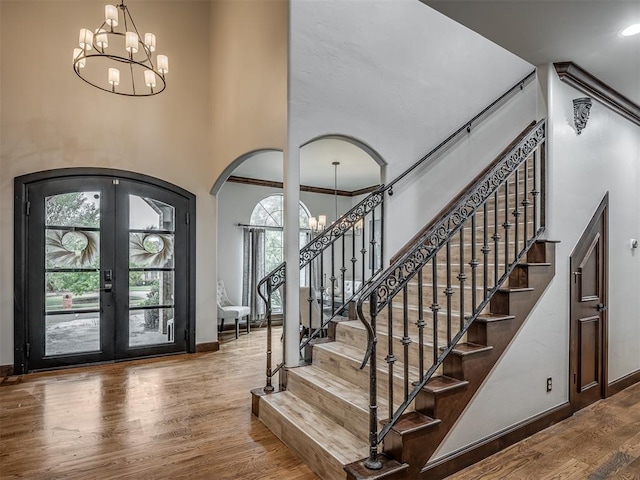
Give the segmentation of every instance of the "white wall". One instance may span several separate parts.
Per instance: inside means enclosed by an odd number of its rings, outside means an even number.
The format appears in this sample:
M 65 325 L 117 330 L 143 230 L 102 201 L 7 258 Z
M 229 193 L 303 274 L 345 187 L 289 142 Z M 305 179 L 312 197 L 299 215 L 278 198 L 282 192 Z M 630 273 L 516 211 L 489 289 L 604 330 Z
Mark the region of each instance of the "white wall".
M 322 1 L 296 1 L 291 3 L 290 68 L 290 123 L 288 144 L 294 158 L 298 147 L 313 138 L 327 134 L 345 134 L 368 144 L 388 163 L 386 181 L 393 179 L 532 70 L 533 66 L 421 3 L 413 0 L 367 2 L 362 1 L 326 0 Z M 494 156 L 486 145 L 499 152 L 536 117 L 535 92 L 528 91 L 519 97 L 519 107 L 506 109 L 500 128 L 489 128 L 473 133 L 467 143 L 467 149 L 453 160 L 451 155 L 437 168 L 428 169 L 416 180 L 398 186 L 389 204 L 387 229 L 397 234 L 386 241 L 387 257 L 395 252 Z M 480 159 L 474 154 L 481 151 L 485 154 Z
M 585 95 L 560 81 L 551 65 L 543 83 L 549 110 L 548 199 L 547 238 L 557 240 L 556 275 L 544 296 L 442 447 L 436 456 L 447 453 L 568 401 L 569 395 L 569 257 L 604 195 L 609 191 L 609 361 L 608 382 L 640 370 L 640 295 L 640 254 L 629 249 L 629 239 L 640 237 L 640 224 L 638 184 L 640 177 L 640 128 L 625 120 L 594 100 L 588 125 L 578 137 L 574 128 L 572 100 Z M 546 393 L 546 377 L 553 377 L 553 392 Z
M 219 278 L 223 280 L 230 299 L 237 302 L 241 300 L 242 291 L 243 239 L 243 229 L 237 226 L 238 223 L 249 224 L 252 211 L 259 201 L 274 193 L 282 193 L 282 189 L 249 185 L 227 182 L 223 186 L 217 196 L 218 200 Z M 333 221 L 335 216 L 335 203 L 333 195 L 320 194 L 305 192 L 301 192 L 300 198 L 310 211 L 311 215 L 316 217 L 321 214 L 327 215 L 328 223 Z M 351 197 L 338 196 L 338 202 L 339 216 L 351 208 Z

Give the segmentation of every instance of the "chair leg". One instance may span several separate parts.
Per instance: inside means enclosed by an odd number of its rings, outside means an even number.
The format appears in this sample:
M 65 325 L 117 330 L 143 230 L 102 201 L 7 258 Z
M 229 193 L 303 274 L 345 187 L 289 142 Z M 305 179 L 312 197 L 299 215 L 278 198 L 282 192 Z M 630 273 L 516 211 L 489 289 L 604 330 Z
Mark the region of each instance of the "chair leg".
M 235 338 L 238 339 L 239 335 L 239 318 L 236 318 L 235 321 Z
M 219 333 L 221 333 L 223 331 L 224 327 L 224 319 L 221 319 L 219 327 Z
M 246 317 L 246 333 L 249 334 L 250 332 L 250 317 L 248 314 Z

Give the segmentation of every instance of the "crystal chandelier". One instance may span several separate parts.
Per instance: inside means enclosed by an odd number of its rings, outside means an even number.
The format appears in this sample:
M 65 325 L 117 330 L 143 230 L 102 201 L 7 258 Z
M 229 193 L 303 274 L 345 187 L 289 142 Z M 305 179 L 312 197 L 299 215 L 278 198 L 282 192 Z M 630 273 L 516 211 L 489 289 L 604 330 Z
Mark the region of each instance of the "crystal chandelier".
M 75 48 L 73 54 L 73 65 L 75 73 L 84 81 L 97 88 L 114 94 L 130 96 L 151 96 L 162 92 L 166 86 L 165 75 L 169 72 L 168 56 L 158 54 L 154 63 L 152 56 L 156 49 L 156 36 L 152 33 L 146 33 L 141 36 L 123 0 L 119 5 L 105 5 L 105 20 L 96 30 L 81 28 L 79 36 L 79 48 Z

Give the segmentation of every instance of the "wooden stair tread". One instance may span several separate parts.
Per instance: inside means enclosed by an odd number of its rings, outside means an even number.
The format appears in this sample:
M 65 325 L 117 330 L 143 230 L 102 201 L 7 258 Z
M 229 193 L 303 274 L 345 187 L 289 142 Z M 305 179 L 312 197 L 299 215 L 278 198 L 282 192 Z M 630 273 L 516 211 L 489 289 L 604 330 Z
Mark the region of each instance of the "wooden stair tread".
M 509 293 L 514 293 L 532 291 L 535 289 L 532 287 L 504 287 L 498 289 L 498 292 Z
M 402 415 L 392 428 L 396 432 L 399 434 L 404 435 L 412 433 L 436 426 L 442 422 L 438 419 L 435 419 L 415 411 L 413 411 Z M 387 420 L 380 423 L 386 424 L 389 421 Z
M 469 382 L 465 380 L 461 380 L 450 377 L 443 375 L 439 375 L 433 377 L 427 381 L 427 383 L 423 389 L 425 391 L 436 394 L 443 393 L 467 386 Z
M 301 435 L 305 436 L 328 453 L 343 465 L 353 462 L 363 457 L 368 452 L 368 443 L 361 440 L 347 430 L 341 427 L 302 399 L 287 391 L 269 395 L 261 398 L 267 403 L 300 431 Z
M 487 346 L 466 342 L 464 343 L 460 343 L 456 345 L 452 351 L 452 353 L 461 356 L 465 356 L 474 354 L 486 351 L 492 350 L 494 348 L 491 346 Z
M 512 315 L 500 314 L 490 313 L 486 313 L 478 316 L 475 321 L 483 323 L 489 323 L 507 320 L 511 320 L 516 317 Z
M 339 397 L 350 404 L 367 411 L 369 407 L 369 392 L 348 381 L 341 378 L 316 366 L 311 365 L 289 370 L 289 375 L 298 377 L 312 384 L 318 388 L 326 390 Z M 382 398 L 381 400 L 386 409 L 386 403 Z

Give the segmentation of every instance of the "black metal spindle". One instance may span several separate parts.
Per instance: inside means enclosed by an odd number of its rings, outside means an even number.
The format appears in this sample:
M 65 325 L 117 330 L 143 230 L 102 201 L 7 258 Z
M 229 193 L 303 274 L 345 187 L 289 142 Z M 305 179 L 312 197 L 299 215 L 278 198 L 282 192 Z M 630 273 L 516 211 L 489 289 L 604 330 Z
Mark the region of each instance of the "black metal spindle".
M 451 283 L 451 242 L 447 240 L 446 247 L 446 282 L 447 286 L 444 292 L 446 296 L 447 310 L 447 346 L 451 345 L 452 333 L 452 299 L 453 291 Z
M 472 282 L 472 298 L 471 313 L 474 314 L 476 309 L 477 301 L 477 273 L 478 261 L 476 255 L 477 254 L 476 249 L 477 234 L 476 229 L 476 214 L 475 211 L 471 218 L 471 227 L 472 231 L 471 240 L 471 253 L 472 259 L 469 265 L 471 266 Z
M 533 220 L 534 224 L 533 233 L 535 234 L 538 230 L 538 215 L 539 211 L 538 198 L 540 192 L 538 189 L 539 176 L 538 171 L 538 151 L 533 153 L 533 189 L 531 193 L 533 198 Z
M 509 221 L 509 183 L 508 181 L 504 183 L 504 190 L 505 208 L 503 228 L 504 228 L 504 248 L 505 256 L 504 260 L 505 272 L 508 270 L 509 262 L 509 231 L 511 227 L 511 223 Z
M 365 240 L 367 231 L 365 227 L 366 223 L 363 216 L 362 222 L 361 235 L 361 249 L 360 251 L 362 259 L 361 269 L 362 277 L 363 285 L 367 278 L 365 274 L 366 262 L 366 254 L 367 252 Z
M 422 381 L 424 377 L 424 329 L 425 325 L 423 307 L 424 307 L 423 298 L 423 269 L 421 268 L 418 273 L 418 321 L 417 319 L 418 334 L 419 368 L 420 381 Z
M 351 251 L 352 255 L 351 260 L 352 265 L 351 274 L 351 282 L 352 287 L 351 292 L 352 296 L 355 291 L 356 269 L 356 264 L 357 260 L 356 255 L 356 224 L 354 223 L 351 228 L 352 232 L 352 249 Z M 361 279 L 364 280 L 364 277 Z
M 438 354 L 438 312 L 440 308 L 438 301 L 438 282 L 437 253 L 434 253 L 432 260 L 432 303 L 431 308 L 433 316 L 433 360 L 435 364 L 437 362 Z
M 465 308 L 464 296 L 464 292 L 466 277 L 464 270 L 464 228 L 459 229 L 459 272 L 457 278 L 459 282 L 460 292 L 460 318 L 459 320 L 460 330 L 463 330 L 464 326 Z
M 340 289 L 340 305 L 345 305 L 345 288 L 346 276 L 345 274 L 347 270 L 346 263 L 346 237 L 343 233 L 341 241 L 342 249 L 340 273 L 341 280 Z
M 483 203 L 483 244 L 482 248 L 483 260 L 483 301 L 486 300 L 489 290 L 488 286 L 489 262 L 489 256 L 490 250 L 488 234 L 488 200 Z
M 373 470 L 377 470 L 381 468 L 382 464 L 378 457 L 378 446 L 377 431 L 378 427 L 377 404 L 377 344 L 376 333 L 377 301 L 377 290 L 374 290 L 369 298 L 370 306 L 371 327 L 373 335 L 371 347 L 371 355 L 369 361 L 370 389 L 369 392 L 369 456 L 365 463 L 366 467 Z
M 523 235 L 525 244 L 525 248 L 529 239 L 528 232 L 528 210 L 530 205 L 528 187 L 529 189 L 529 177 L 528 173 L 529 167 L 529 158 L 527 158 L 524 163 L 525 168 L 524 171 L 524 186 L 523 191 L 524 197 L 522 202 L 523 212 L 524 213 L 523 218 Z
M 402 341 L 404 358 L 404 400 L 407 399 L 409 392 L 409 349 L 411 341 L 409 334 L 409 318 L 408 295 L 408 284 L 406 284 L 403 289 L 403 334 Z
M 515 173 L 515 183 L 514 198 L 515 202 L 513 214 L 515 226 L 514 233 L 514 259 L 518 257 L 519 251 L 519 219 L 520 215 L 519 206 L 519 196 L 520 170 L 520 166 L 517 166 Z
M 492 237 L 494 241 L 494 281 L 493 286 L 496 286 L 498 284 L 499 272 L 498 273 L 499 265 L 499 242 L 501 237 L 499 233 L 499 199 L 498 190 L 495 191 L 494 198 L 494 233 Z
M 394 355 L 393 342 L 393 302 L 389 302 L 388 307 L 388 333 L 387 331 L 388 339 L 388 352 L 385 360 L 388 365 L 388 398 L 389 418 L 392 418 L 393 414 L 394 397 L 393 372 L 396 359 Z
M 266 313 L 267 319 L 267 338 L 266 373 L 266 385 L 264 388 L 264 393 L 270 393 L 274 391 L 274 388 L 272 384 L 272 282 L 270 277 L 266 281 L 267 301 L 267 309 Z
M 335 242 L 331 244 L 331 274 L 330 278 L 331 286 L 329 294 L 331 299 L 331 313 L 334 314 L 336 310 L 335 301 L 336 281 L 337 279 L 335 269 Z
M 376 224 L 375 222 L 376 218 L 375 211 L 376 213 L 375 207 L 372 212 L 372 223 L 370 235 L 370 252 L 371 264 L 372 276 L 377 272 L 378 265 L 377 267 L 376 236 Z

